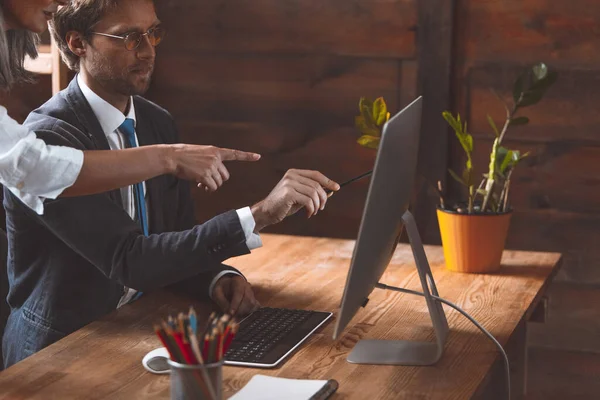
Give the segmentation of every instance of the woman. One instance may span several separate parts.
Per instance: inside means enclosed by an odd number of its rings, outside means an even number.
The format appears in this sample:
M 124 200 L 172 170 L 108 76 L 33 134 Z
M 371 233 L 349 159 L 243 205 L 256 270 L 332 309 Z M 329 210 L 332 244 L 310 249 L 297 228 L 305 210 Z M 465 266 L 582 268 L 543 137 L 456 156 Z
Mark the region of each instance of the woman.
M 213 147 L 180 144 L 174 145 L 159 145 L 116 151 L 82 151 L 71 148 L 47 145 L 34 134 L 9 117 L 5 108 L 0 105 L 0 182 L 38 213 L 43 213 L 43 199 L 61 196 L 74 196 L 98 193 L 130 185 L 163 174 L 170 173 L 182 178 L 196 181 L 207 190 L 214 191 L 230 176 L 222 161 L 230 160 L 255 161 L 261 157 L 257 154 Z M 7 90 L 17 82 L 27 81 L 30 77 L 23 67 L 25 56 L 36 57 L 37 34 L 42 33 L 59 6 L 67 4 L 69 0 L 0 0 L 0 90 Z

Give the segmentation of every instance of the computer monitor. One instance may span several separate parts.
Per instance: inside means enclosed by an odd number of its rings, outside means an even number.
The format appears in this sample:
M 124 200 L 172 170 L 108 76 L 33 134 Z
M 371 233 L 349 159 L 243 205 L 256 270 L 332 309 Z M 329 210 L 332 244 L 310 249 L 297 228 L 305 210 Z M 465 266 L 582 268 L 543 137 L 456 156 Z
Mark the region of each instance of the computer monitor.
M 431 293 L 437 296 L 437 291 L 414 220 L 408 210 L 416 173 L 423 99 L 419 97 L 389 120 L 384 126 L 359 230 L 334 331 L 333 339 L 338 338 L 359 309 L 367 303 L 369 297 L 391 260 L 404 228 L 406 227 L 425 296 L 437 338 L 436 343 L 429 342 L 366 340 L 359 341 L 347 359 L 355 363 L 410 365 L 429 365 L 438 361 L 441 356 L 448 330 L 448 326 L 441 304 L 431 297 Z

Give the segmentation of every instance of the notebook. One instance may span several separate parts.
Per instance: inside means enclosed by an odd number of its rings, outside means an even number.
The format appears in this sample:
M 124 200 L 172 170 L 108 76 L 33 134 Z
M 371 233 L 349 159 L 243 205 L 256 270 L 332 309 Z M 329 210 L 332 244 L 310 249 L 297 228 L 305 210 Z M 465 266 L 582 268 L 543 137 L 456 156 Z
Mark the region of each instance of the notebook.
M 337 390 L 338 384 L 336 380 L 306 380 L 281 378 L 262 375 L 255 375 L 243 388 L 228 400 L 279 400 L 283 399 L 290 400 L 324 400 L 328 398 Z

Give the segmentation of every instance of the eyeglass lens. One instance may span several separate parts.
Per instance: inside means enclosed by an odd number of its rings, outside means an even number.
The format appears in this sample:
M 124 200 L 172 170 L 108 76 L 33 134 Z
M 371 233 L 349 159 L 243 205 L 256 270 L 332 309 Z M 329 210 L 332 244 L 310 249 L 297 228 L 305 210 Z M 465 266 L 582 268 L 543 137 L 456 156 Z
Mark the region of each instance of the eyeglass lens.
M 144 35 L 146 35 L 138 32 L 133 32 L 128 35 L 125 39 L 125 45 L 128 50 L 133 50 L 137 48 L 140 44 Z M 148 30 L 147 34 L 150 44 L 155 47 L 161 42 L 164 36 L 164 30 L 159 28 Z

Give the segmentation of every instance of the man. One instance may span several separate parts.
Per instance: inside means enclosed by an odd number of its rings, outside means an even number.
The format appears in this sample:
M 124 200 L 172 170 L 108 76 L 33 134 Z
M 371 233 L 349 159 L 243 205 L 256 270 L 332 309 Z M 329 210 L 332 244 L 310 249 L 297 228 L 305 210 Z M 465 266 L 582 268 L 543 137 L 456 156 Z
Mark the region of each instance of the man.
M 128 188 L 83 198 L 67 198 L 47 202 L 44 216 L 36 215 L 9 192 L 5 190 L 5 204 L 10 253 L 9 260 L 10 292 L 8 298 L 11 310 L 3 341 L 5 365 L 9 366 L 137 297 L 142 292 L 176 284 L 196 294 L 210 295 L 224 311 L 241 314 L 251 312 L 257 305 L 250 286 L 239 272 L 220 263 L 228 258 L 244 254 L 261 245 L 258 234 L 265 226 L 276 223 L 304 207 L 311 216 L 326 205 L 327 196 L 324 189 L 338 190 L 339 186 L 318 172 L 290 170 L 265 199 L 255 205 L 223 214 L 195 227 L 188 184 L 171 176 L 162 176 Z M 173 119 L 166 111 L 139 96 L 147 90 L 153 70 L 156 46 L 162 38 L 162 31 L 151 0 L 78 0 L 60 10 L 53 20 L 53 34 L 68 65 L 79 72 L 68 88 L 55 96 L 28 117 L 26 124 L 48 143 L 87 149 L 117 149 L 122 147 L 177 142 Z M 228 178 L 226 171 L 213 171 L 209 174 L 217 181 Z M 38 242 L 35 248 L 26 244 Z

